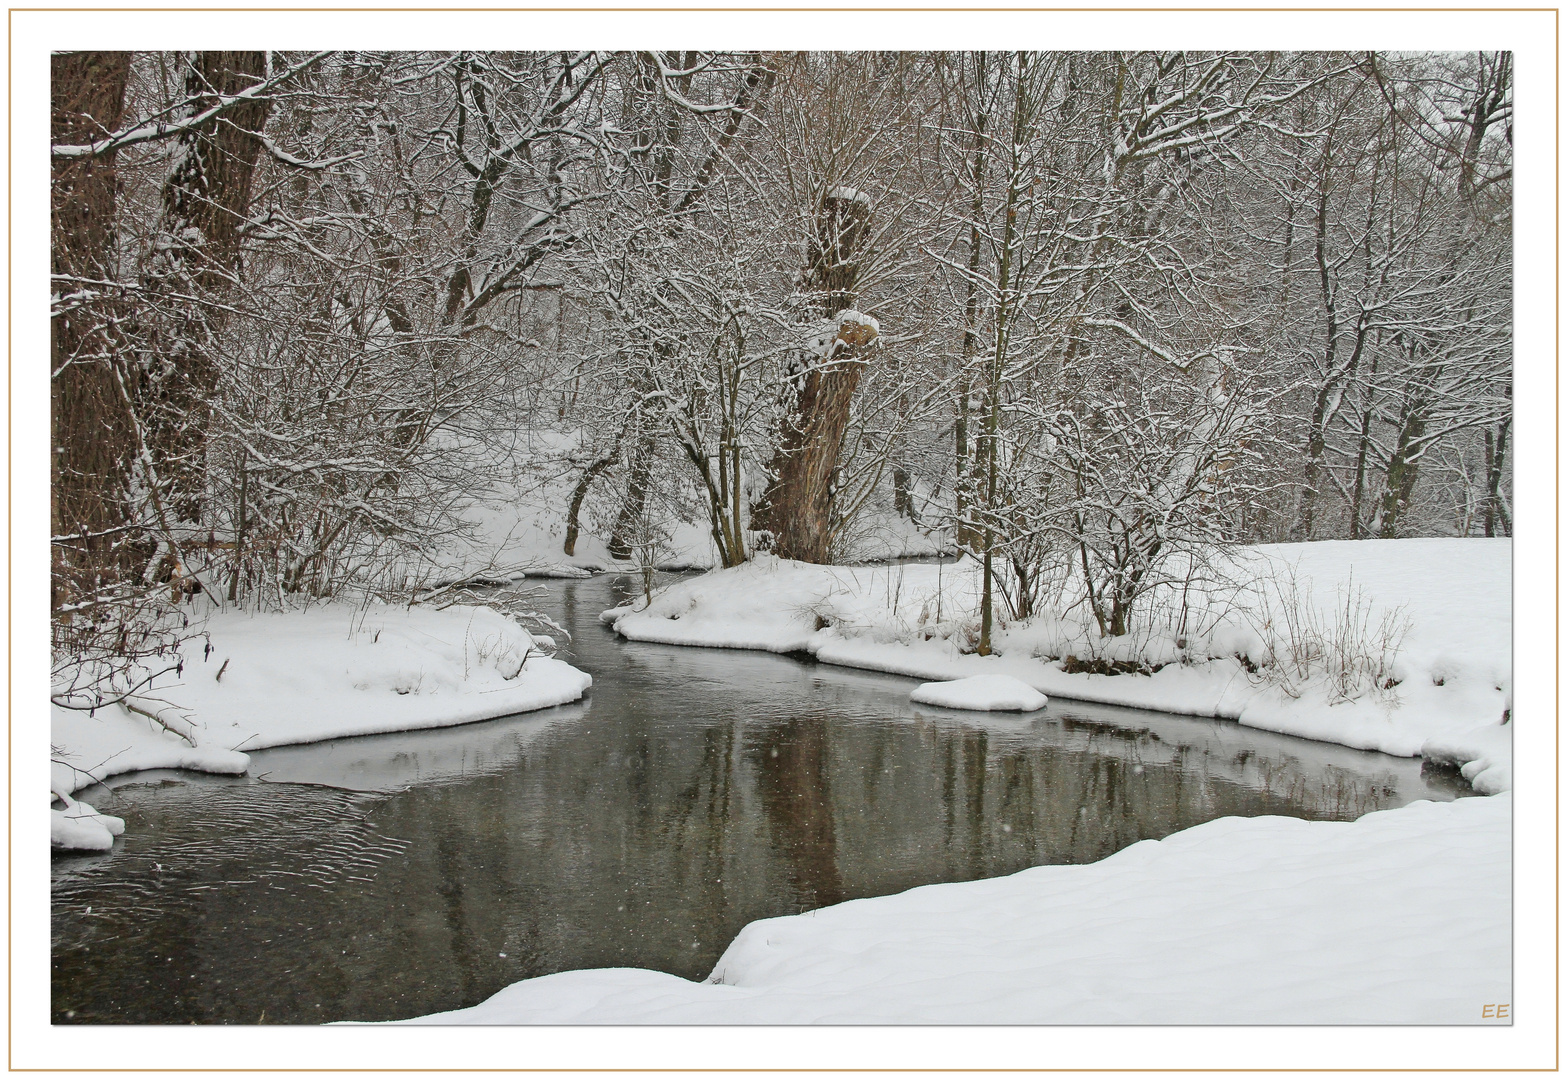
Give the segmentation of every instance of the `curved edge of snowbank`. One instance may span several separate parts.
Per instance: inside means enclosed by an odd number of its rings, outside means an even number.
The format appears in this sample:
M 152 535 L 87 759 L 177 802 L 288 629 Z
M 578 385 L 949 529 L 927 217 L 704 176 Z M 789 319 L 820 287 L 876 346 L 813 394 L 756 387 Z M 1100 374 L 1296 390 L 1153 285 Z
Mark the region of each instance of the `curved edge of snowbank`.
M 604 621 L 629 640 L 681 646 L 744 649 L 777 653 L 808 652 L 820 663 L 917 679 L 928 686 L 990 675 L 1012 677 L 1045 697 L 1236 721 L 1240 726 L 1402 757 L 1419 757 L 1459 768 L 1480 794 L 1494 794 L 1511 789 L 1511 728 L 1497 724 L 1434 736 L 1421 726 L 1399 723 L 1385 705 L 1368 701 L 1331 703 L 1321 694 L 1306 694 L 1296 700 L 1249 684 L 1238 662 L 1216 661 L 1190 667 L 1170 665 L 1151 675 L 1070 674 L 1032 657 L 962 654 L 945 641 L 904 643 L 848 638 L 833 628 L 812 631 L 789 627 L 734 626 L 711 620 L 666 618 L 614 609 L 603 614 Z M 1413 714 L 1421 711 L 1424 701 L 1411 701 L 1404 706 Z M 913 698 L 922 703 L 948 707 L 945 702 Z
M 1512 788 L 1512 734 L 1510 724 L 1475 728 L 1461 733 L 1429 739 L 1421 746 L 1420 755 L 1427 761 L 1435 764 L 1457 767 L 1478 793 L 1495 796 Z
M 556 707 L 580 700 L 592 686 L 592 676 L 563 661 L 545 657 L 530 658 L 516 685 L 458 695 L 406 695 L 387 700 L 360 703 L 366 707 L 313 725 L 308 730 L 282 729 L 270 732 L 258 728 L 258 734 L 244 745 L 253 750 L 326 741 L 332 739 L 459 726 Z M 308 708 L 311 699 L 297 699 L 282 704 Z
M 220 774 L 243 774 L 249 766 L 248 754 L 215 746 L 194 746 L 172 734 L 158 729 L 150 720 L 133 715 L 118 704 L 98 709 L 95 714 L 51 706 L 51 742 L 61 753 L 51 761 L 51 791 L 62 797 L 108 778 L 130 772 L 155 769 L 179 769 Z
M 1414 643 L 1399 660 L 1391 692 L 1351 701 L 1332 701 L 1323 686 L 1311 682 L 1290 694 L 1275 686 L 1257 684 L 1236 658 L 1166 664 L 1150 675 L 1067 673 L 1059 663 L 1034 656 L 1045 639 L 1025 626 L 1000 634 L 997 654 L 985 657 L 959 651 L 941 614 L 965 610 L 972 575 L 963 563 L 852 567 L 797 563 L 768 556 L 665 587 L 638 611 L 630 604 L 603 612 L 599 618 L 629 640 L 675 645 L 810 653 L 820 662 L 935 682 L 989 675 L 1010 676 L 1048 697 L 1234 721 L 1246 727 L 1404 757 L 1422 757 L 1459 766 L 1482 794 L 1507 790 L 1511 782 L 1510 731 L 1499 723 L 1511 701 L 1507 648 L 1486 636 L 1499 618 L 1497 600 L 1462 640 L 1448 641 L 1457 613 L 1492 595 L 1510 564 L 1510 548 L 1459 541 L 1347 541 L 1255 549 L 1305 560 L 1325 591 L 1334 581 L 1368 580 L 1391 596 L 1418 594 Z M 1461 574 L 1432 575 L 1433 559 L 1458 566 Z
M 1423 801 L 1342 823 L 1281 817 L 1220 818 L 1156 840 L 1141 841 L 1093 864 L 1038 866 L 1007 877 L 928 886 L 748 924 L 735 937 L 704 983 L 639 968 L 571 970 L 515 983 L 474 1007 L 402 1021 L 415 1024 L 1177 1023 L 1481 1024 L 1475 1001 L 1507 992 L 1511 981 L 1510 795 L 1443 803 Z M 1468 965 L 1461 983 L 1429 977 L 1449 959 L 1460 943 Z
M 167 768 L 240 775 L 250 766 L 246 751 L 365 735 L 455 726 L 551 708 L 580 700 L 592 685 L 592 676 L 565 662 L 542 654 L 524 627 L 488 607 L 354 609 L 346 605 L 326 605 L 309 611 L 279 614 L 216 613 L 204 624 L 212 648 L 195 638 L 173 681 L 143 691 L 134 701 L 141 714 L 154 714 L 190 737 L 183 739 L 117 704 L 90 712 L 51 707 L 51 790 L 60 798 L 107 777 L 142 770 Z M 55 821 L 51 839 L 56 847 L 108 848 L 96 812 L 69 813 Z
M 101 813 L 88 803 L 62 797 L 64 809 L 51 809 L 51 847 L 58 850 L 81 850 L 98 851 L 111 849 L 115 837 L 124 833 L 125 821 L 118 817 Z
M 682 627 L 674 627 L 671 620 L 633 615 L 621 618 L 613 623 L 616 632 L 628 640 L 647 643 L 771 652 L 782 654 L 811 650 L 813 634 L 809 631 L 799 632 L 783 629 L 773 632 L 756 632 L 737 635 L 734 629 L 723 625 Z

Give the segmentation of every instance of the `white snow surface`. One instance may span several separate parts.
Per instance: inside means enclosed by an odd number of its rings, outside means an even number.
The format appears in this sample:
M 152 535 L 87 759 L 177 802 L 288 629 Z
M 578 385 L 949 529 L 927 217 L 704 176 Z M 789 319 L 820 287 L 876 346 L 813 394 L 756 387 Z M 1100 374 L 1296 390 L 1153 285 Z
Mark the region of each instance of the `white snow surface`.
M 1462 774 L 1479 793 L 1493 794 L 1512 789 L 1511 725 L 1478 727 L 1460 733 L 1430 738 L 1422 745 L 1421 756 L 1431 762 L 1459 767 Z
M 62 797 L 63 808 L 51 810 L 51 846 L 58 849 L 85 850 L 107 850 L 112 846 L 114 837 L 124 833 L 125 824 L 122 818 L 101 813 L 88 803 Z
M 828 192 L 828 198 L 862 203 L 866 205 L 872 205 L 872 200 L 869 194 L 853 187 L 840 185 L 833 188 Z
M 675 583 L 652 599 L 605 612 L 603 618 L 628 639 L 684 645 L 812 653 L 819 661 L 931 680 L 954 680 L 984 674 L 1006 674 L 1047 695 L 1238 721 L 1244 725 L 1401 756 L 1419 756 L 1427 745 L 1456 751 L 1450 762 L 1466 766 L 1463 748 L 1482 744 L 1466 734 L 1484 728 L 1485 785 L 1494 791 L 1510 784 L 1510 726 L 1500 724 L 1511 703 L 1511 542 L 1485 539 L 1414 539 L 1322 542 L 1243 548 L 1228 556 L 1236 589 L 1212 597 L 1208 627 L 1190 632 L 1185 650 L 1172 632 L 1152 632 L 1104 641 L 1077 613 L 1069 617 L 1050 614 L 999 629 L 989 658 L 972 652 L 980 572 L 974 561 L 851 568 L 813 565 L 760 556 L 747 564 Z M 1294 696 L 1251 675 L 1232 655 L 1260 649 L 1259 630 L 1241 614 L 1251 594 L 1274 589 L 1289 575 L 1310 588 L 1313 602 L 1330 623 L 1356 590 L 1366 597 L 1374 618 L 1397 608 L 1411 623 L 1392 669 L 1396 687 L 1338 703 L 1320 678 L 1296 687 Z M 1136 659 L 1165 666 L 1151 675 L 1067 674 L 1052 656 L 1087 655 L 1097 648 L 1106 659 Z M 1467 743 L 1440 743 L 1463 734 Z
M 868 327 L 880 334 L 879 321 L 873 317 L 853 309 L 847 309 L 840 312 L 837 316 L 838 325 L 862 325 Z
M 564 972 L 513 984 L 476 1007 L 418 1018 L 422 1024 L 980 1024 L 1470 1024 L 1482 1022 L 1475 1002 L 1510 1000 L 1510 794 L 1445 803 L 1420 802 L 1346 822 L 1314 822 L 1285 817 L 1221 818 L 1156 841 L 1142 841 L 1092 865 L 1036 867 L 1005 878 L 930 886 L 747 925 L 703 984 L 648 970 L 620 968 Z M 1464 978 L 1443 978 L 1458 956 Z
M 1033 712 L 1046 707 L 1048 700 L 1046 696 L 1020 680 L 1008 675 L 980 675 L 956 680 L 922 683 L 911 692 L 910 699 L 914 702 L 961 710 Z
M 528 445 L 512 448 L 508 462 L 511 478 L 494 483 L 471 499 L 462 514 L 470 535 L 452 542 L 438 557 L 438 581 L 478 576 L 491 580 L 519 580 L 523 578 L 577 578 L 618 565 L 607 549 L 606 539 L 595 534 L 591 506 L 584 507 L 579 523 L 581 530 L 572 556 L 564 555 L 564 512 L 581 471 L 596 453 L 581 445 L 581 432 L 530 432 Z M 670 543 L 671 554 L 660 562 L 667 569 L 709 568 L 717 564 L 711 539 L 702 523 L 678 522 Z M 601 480 L 595 491 L 602 491 L 608 481 Z
M 206 656 L 201 636 L 185 642 L 183 671 L 137 693 L 130 704 L 163 718 L 188 739 L 118 705 L 89 712 L 52 708 L 52 790 L 64 795 L 115 774 L 141 769 L 178 768 L 242 774 L 249 763 L 244 751 L 358 735 L 449 726 L 541 709 L 578 700 L 592 684 L 588 674 L 539 652 L 527 630 L 489 607 L 456 606 L 442 610 L 381 606 L 362 608 L 329 604 L 305 611 L 269 614 L 218 611 L 192 629 L 205 631 L 213 650 Z

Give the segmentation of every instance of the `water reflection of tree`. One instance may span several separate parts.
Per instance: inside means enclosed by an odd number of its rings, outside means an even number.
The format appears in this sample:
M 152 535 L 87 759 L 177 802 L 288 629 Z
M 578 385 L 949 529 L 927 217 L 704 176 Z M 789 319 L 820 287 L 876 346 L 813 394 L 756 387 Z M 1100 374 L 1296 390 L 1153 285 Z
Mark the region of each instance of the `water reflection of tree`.
M 688 718 L 693 697 L 680 684 L 702 670 L 655 663 L 650 650 L 619 683 L 606 679 L 578 723 L 558 725 L 503 769 L 378 797 L 373 817 L 357 797 L 283 784 L 233 789 L 234 806 L 207 782 L 195 796 L 146 798 L 133 829 L 138 842 L 175 838 L 140 858 L 136 895 L 159 910 L 128 906 L 124 868 L 99 886 L 57 892 L 54 1011 L 81 1010 L 75 1019 L 255 1021 L 264 1006 L 268 1022 L 395 1018 L 473 1004 L 518 978 L 576 967 L 643 966 L 701 979 L 736 931 L 751 920 L 925 884 L 1007 874 L 1041 863 L 1081 863 L 1223 814 L 1350 817 L 1393 803 L 1403 773 L 1343 750 L 1320 762 L 1298 744 L 1247 732 L 1244 750 L 1226 727 L 1188 723 L 1079 723 L 1059 713 L 1034 725 L 960 723 L 949 717 L 866 723 L 835 701 L 785 699 L 798 718 L 777 723 L 758 720 L 755 701 L 737 693 L 721 719 Z M 253 976 L 243 990 L 226 976 L 238 956 Z M 577 641 L 589 655 L 609 641 L 589 629 Z M 177 876 L 200 839 L 199 876 Z M 111 902 L 120 943 L 104 939 Z M 321 889 L 296 885 L 305 870 Z M 72 914 L 94 905 L 91 922 Z
M 827 721 L 814 717 L 771 726 L 756 744 L 757 786 L 776 847 L 783 852 L 789 865 L 789 879 L 802 903 L 812 908 L 839 903 L 846 897 L 837 862 L 837 844 L 828 766 Z

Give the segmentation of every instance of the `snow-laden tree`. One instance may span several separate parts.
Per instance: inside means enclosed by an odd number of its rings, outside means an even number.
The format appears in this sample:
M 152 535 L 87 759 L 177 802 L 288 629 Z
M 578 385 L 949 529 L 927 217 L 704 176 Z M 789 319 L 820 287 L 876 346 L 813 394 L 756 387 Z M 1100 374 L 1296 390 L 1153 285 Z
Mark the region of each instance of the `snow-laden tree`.
M 933 72 L 928 58 L 912 54 L 801 54 L 781 70 L 776 102 L 764 121 L 766 157 L 748 170 L 799 263 L 793 293 L 781 299 L 794 318 L 799 347 L 790 360 L 779 423 L 767 472 L 767 488 L 757 506 L 757 527 L 770 531 L 777 554 L 813 562 L 829 562 L 850 515 L 844 512 L 863 501 L 863 491 L 851 494 L 866 471 L 879 474 L 887 457 L 862 456 L 861 468 L 846 471 L 846 455 L 863 442 L 852 435 L 861 386 L 886 350 L 880 323 L 914 322 L 907 279 L 912 246 L 927 215 L 934 181 L 923 111 L 929 105 Z M 862 411 L 876 414 L 880 402 L 872 401 Z
M 735 175 L 733 161 L 746 156 L 776 74 L 774 58 L 758 54 L 647 53 L 622 56 L 613 72 L 621 129 L 620 168 L 593 239 L 570 255 L 572 274 L 597 314 L 576 378 L 586 378 L 596 398 L 574 416 L 586 450 L 567 513 L 567 541 L 574 546 L 582 503 L 599 477 L 621 475 L 621 497 L 606 538 L 612 557 L 630 557 L 634 534 L 650 514 L 645 502 L 657 491 L 677 490 L 655 476 L 669 449 L 686 462 L 722 564 L 732 565 L 748 557 L 747 514 L 757 400 L 767 395 L 767 366 L 756 362 L 751 350 L 776 345 L 776 334 L 748 335 L 753 323 L 777 322 L 768 308 L 777 259 L 761 239 L 769 233 Z
M 869 521 L 917 522 L 985 562 L 979 647 L 989 649 L 996 621 L 1078 604 L 1111 637 L 1134 625 L 1150 594 L 1216 544 L 1240 540 L 1509 532 L 1511 432 L 1511 58 L 1506 54 L 1011 53 L 782 53 L 689 51 L 63 53 L 53 58 L 52 513 L 56 623 L 120 650 L 119 629 L 168 621 L 198 588 L 224 603 L 294 604 L 346 591 L 404 592 L 432 582 L 462 534 L 464 507 L 499 490 L 555 485 L 568 553 L 592 527 L 615 557 L 648 560 L 674 521 L 704 523 L 722 564 L 764 549 L 817 561 L 849 557 Z
M 231 335 L 213 435 L 222 452 L 209 474 L 219 512 L 207 523 L 220 544 L 230 596 L 239 599 L 255 588 L 274 597 L 329 595 L 346 585 L 399 588 L 423 582 L 439 550 L 458 528 L 457 511 L 487 480 L 494 441 L 509 423 L 520 383 L 532 293 L 559 285 L 544 277 L 550 258 L 580 239 L 581 208 L 601 193 L 604 139 L 592 98 L 606 59 L 590 55 L 358 55 L 326 63 L 276 118 L 296 145 L 270 155 L 268 198 L 252 213 L 244 327 Z
M 959 503 L 970 523 L 958 528 L 985 564 L 979 648 L 988 649 L 999 562 L 1012 558 L 1014 611 L 1032 611 L 1034 585 L 1073 551 L 1166 550 L 1170 540 L 1145 537 L 1088 546 L 1073 505 L 1093 496 L 1061 481 L 1064 476 L 1115 475 L 1114 461 L 1089 469 L 1053 458 L 1065 445 L 1040 428 L 1042 417 L 1070 417 L 1063 430 L 1087 430 L 1091 416 L 1105 423 L 1130 404 L 1118 395 L 1124 385 L 1158 385 L 1166 373 L 1187 372 L 1203 357 L 1246 355 L 1244 328 L 1214 271 L 1214 232 L 1205 227 L 1212 176 L 1230 167 L 1233 142 L 1324 77 L 1319 66 L 1243 54 L 975 54 L 961 57 L 952 77 L 954 96 L 977 105 L 959 113 L 965 128 L 951 143 L 962 162 L 953 172 L 965 189 L 958 229 L 968 233 L 967 251 L 945 263 L 964 283 L 962 362 L 959 377 Z M 1076 445 L 1111 455 L 1136 456 L 1135 443 L 1093 438 Z M 1165 439 L 1152 439 L 1174 454 L 1202 458 L 1212 450 Z M 1084 587 L 1094 593 L 1104 571 L 1084 560 Z M 1230 424 L 1213 429 L 1236 436 Z

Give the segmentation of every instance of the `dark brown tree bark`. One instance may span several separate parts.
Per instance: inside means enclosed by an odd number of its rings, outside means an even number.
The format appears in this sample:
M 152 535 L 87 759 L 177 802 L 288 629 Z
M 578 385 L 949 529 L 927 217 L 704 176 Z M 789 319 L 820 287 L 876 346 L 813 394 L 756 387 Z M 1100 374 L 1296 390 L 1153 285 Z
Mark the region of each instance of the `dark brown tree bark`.
M 853 397 L 866 365 L 866 355 L 878 332 L 871 326 L 854 322 L 840 324 L 823 360 L 813 364 L 801 378 L 794 407 L 781 426 L 779 444 L 769 470 L 773 480 L 753 517 L 753 527 L 769 529 L 775 533 L 774 551 L 781 557 L 822 564 L 831 560 L 838 466 Z M 868 232 L 872 206 L 866 196 L 836 188 L 825 197 L 817 222 L 817 233 L 809 245 L 805 282 L 823 319 L 835 319 L 854 304 L 860 269 L 857 259 Z
M 1387 468 L 1386 487 L 1381 506 L 1379 536 L 1383 539 L 1391 539 L 1399 537 L 1404 526 L 1404 516 L 1411 506 L 1414 487 L 1419 475 L 1419 454 L 1423 447 L 1426 424 L 1423 402 L 1417 400 L 1406 404 L 1401 417 L 1398 438 Z
M 607 542 L 607 549 L 612 558 L 623 561 L 631 558 L 643 521 L 656 447 L 652 431 L 644 430 L 633 444 L 633 450 L 628 462 L 628 475 L 626 496 Z
M 271 106 L 266 102 L 252 100 L 180 135 L 174 165 L 163 191 L 164 213 L 144 285 L 157 309 L 143 329 L 143 383 L 141 391 L 151 452 L 169 492 L 174 514 L 187 521 L 198 521 L 202 487 L 202 462 L 212 395 L 217 381 L 216 341 L 225 322 L 221 301 L 240 277 L 240 229 L 248 212 L 256 163 L 262 146 L 260 134 Z M 195 115 L 266 78 L 267 53 L 254 51 L 197 53 L 190 58 L 185 87 Z
M 839 460 L 852 400 L 865 364 L 851 347 L 833 363 L 812 369 L 806 376 L 798 400 L 796 416 L 787 428 L 777 456 L 777 481 L 768 506 L 776 535 L 775 550 L 780 557 L 815 563 L 828 563 L 831 557 L 832 529 Z
M 94 158 L 53 160 L 51 182 L 52 293 L 61 298 L 51 319 L 51 529 L 54 537 L 51 598 L 54 611 L 101 585 L 125 578 L 138 560 L 130 545 L 127 483 L 133 457 L 133 441 L 123 395 L 117 383 L 115 321 L 123 315 L 108 283 L 115 279 L 116 155 L 111 150 Z M 123 52 L 72 52 L 51 56 L 51 137 L 55 144 L 83 144 L 120 126 L 131 54 Z

